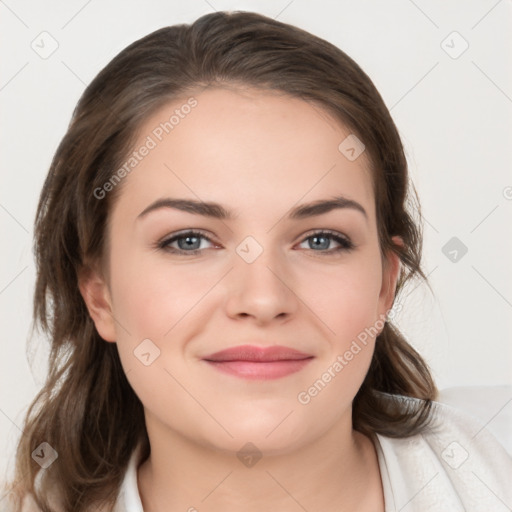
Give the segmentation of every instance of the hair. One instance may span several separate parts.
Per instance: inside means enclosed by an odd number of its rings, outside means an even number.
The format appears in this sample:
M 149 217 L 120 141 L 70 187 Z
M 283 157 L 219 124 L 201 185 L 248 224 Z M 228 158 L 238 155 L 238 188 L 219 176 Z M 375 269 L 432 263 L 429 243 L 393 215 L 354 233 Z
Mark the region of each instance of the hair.
M 122 183 L 100 200 L 92 192 L 106 184 L 128 155 L 143 122 L 165 104 L 207 87 L 247 87 L 283 93 L 321 107 L 364 142 L 370 165 L 375 198 L 379 246 L 383 257 L 391 251 L 398 255 L 401 263 L 395 298 L 412 277 L 428 281 L 421 268 L 421 214 L 416 191 L 409 179 L 407 163 L 399 133 L 378 91 L 363 70 L 339 48 L 299 28 L 255 13 L 237 11 L 206 14 L 192 23 L 161 28 L 129 45 L 105 66 L 85 90 L 74 111 L 66 133 L 56 151 L 40 195 L 35 221 L 34 251 L 37 269 L 34 303 L 34 323 L 51 341 L 47 379 L 25 414 L 22 436 L 17 447 L 15 472 L 11 490 L 16 499 L 29 493 L 43 512 L 58 510 L 47 500 L 51 490 L 56 492 L 63 511 L 83 512 L 100 503 L 113 506 L 132 452 L 140 442 L 144 461 L 150 453 L 143 406 L 125 377 L 115 343 L 107 343 L 99 336 L 78 287 L 78 276 L 89 265 L 105 262 L 108 249 L 108 220 L 111 209 L 122 188 Z M 419 433 L 428 425 L 437 391 L 426 363 L 390 320 L 378 336 L 368 373 L 353 402 L 353 428 L 368 435 L 380 434 L 395 437 L 406 437 Z M 42 442 L 48 442 L 58 453 L 58 460 L 43 472 L 30 455 Z M 414 397 L 407 407 L 398 406 L 400 397 Z M 403 246 L 392 242 L 396 234 L 403 240 Z

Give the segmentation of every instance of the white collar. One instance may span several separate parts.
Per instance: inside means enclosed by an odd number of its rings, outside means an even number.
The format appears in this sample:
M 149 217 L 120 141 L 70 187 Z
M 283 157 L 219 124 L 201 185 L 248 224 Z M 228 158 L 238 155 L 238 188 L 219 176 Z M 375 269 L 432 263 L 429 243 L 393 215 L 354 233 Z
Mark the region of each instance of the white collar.
M 141 444 L 138 444 L 132 454 L 128 464 L 124 479 L 121 486 L 117 503 L 113 512 L 144 512 L 138 488 L 138 483 L 137 472 L 141 456 Z

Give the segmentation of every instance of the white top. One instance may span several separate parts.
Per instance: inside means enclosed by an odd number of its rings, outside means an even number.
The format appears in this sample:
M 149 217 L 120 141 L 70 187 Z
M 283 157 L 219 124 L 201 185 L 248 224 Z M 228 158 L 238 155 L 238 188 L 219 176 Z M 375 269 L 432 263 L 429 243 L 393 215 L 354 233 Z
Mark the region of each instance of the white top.
M 472 417 L 448 405 L 434 403 L 432 427 L 423 433 L 407 438 L 396 439 L 378 435 L 376 447 L 384 494 L 385 512 L 510 512 L 512 508 L 512 457 L 484 426 Z M 139 461 L 138 447 L 131 457 L 119 495 L 115 512 L 143 512 L 137 481 L 137 469 Z

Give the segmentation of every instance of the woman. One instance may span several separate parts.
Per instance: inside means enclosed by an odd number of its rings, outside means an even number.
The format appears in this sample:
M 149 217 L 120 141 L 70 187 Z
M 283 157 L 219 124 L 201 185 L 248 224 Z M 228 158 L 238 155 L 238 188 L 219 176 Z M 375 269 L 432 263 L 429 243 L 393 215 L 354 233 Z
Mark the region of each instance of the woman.
M 434 402 L 437 391 L 425 362 L 391 323 L 395 298 L 408 279 L 425 276 L 421 269 L 421 229 L 412 216 L 406 160 L 397 130 L 376 88 L 355 62 L 334 46 L 297 28 L 256 14 L 217 12 L 188 25 L 163 28 L 130 45 L 109 63 L 85 90 L 52 163 L 41 195 L 36 221 L 37 279 L 34 314 L 51 339 L 50 371 L 45 385 L 28 412 L 18 451 L 13 495 L 23 498 L 23 510 L 123 510 L 153 512 L 176 510 L 322 510 L 326 511 L 497 510 L 512 501 L 506 482 L 512 463 L 500 445 L 481 427 L 455 410 Z

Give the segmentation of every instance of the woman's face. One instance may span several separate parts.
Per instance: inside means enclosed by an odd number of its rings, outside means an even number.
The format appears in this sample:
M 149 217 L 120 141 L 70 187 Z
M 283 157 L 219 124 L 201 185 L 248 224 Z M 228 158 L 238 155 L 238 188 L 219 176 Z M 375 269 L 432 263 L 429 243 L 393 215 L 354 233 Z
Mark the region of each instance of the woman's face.
M 350 425 L 352 401 L 365 376 L 371 360 L 376 334 L 382 330 L 384 316 L 392 303 L 399 263 L 393 256 L 388 269 L 383 269 L 378 244 L 375 207 L 368 161 L 347 130 L 318 108 L 298 99 L 267 92 L 211 88 L 160 109 L 140 129 L 134 155 L 126 156 L 128 172 L 117 173 L 122 183 L 104 187 L 107 192 L 119 185 L 121 193 L 111 212 L 108 286 L 91 287 L 100 297 L 89 310 L 103 339 L 116 342 L 128 380 L 145 407 L 148 431 L 172 432 L 206 446 L 237 452 L 247 441 L 269 453 L 296 449 L 338 425 Z M 300 351 L 303 361 L 208 363 L 211 354 L 244 344 L 263 348 L 278 345 Z M 337 206 L 310 208 L 339 198 Z M 225 359 L 244 359 L 239 354 Z

